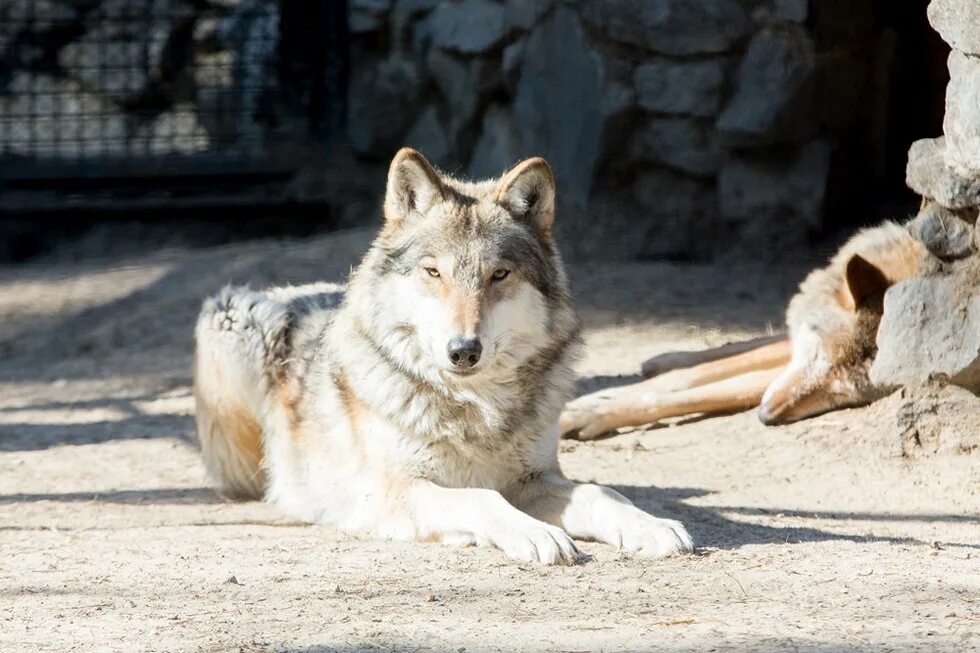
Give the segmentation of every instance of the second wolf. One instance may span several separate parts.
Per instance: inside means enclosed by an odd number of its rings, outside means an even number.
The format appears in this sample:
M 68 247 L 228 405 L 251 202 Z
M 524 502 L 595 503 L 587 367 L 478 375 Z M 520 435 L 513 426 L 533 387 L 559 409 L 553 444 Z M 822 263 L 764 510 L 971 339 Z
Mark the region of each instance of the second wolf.
M 691 539 L 679 522 L 651 517 L 612 489 L 566 480 L 558 466 L 558 415 L 568 396 L 579 336 L 562 265 L 551 234 L 556 189 L 550 168 L 541 158 L 523 161 L 499 179 L 469 184 L 438 173 L 418 152 L 402 149 L 391 163 L 384 202 L 385 225 L 345 289 L 327 284 L 255 292 L 228 288 L 206 302 L 198 321 L 195 381 L 198 430 L 207 467 L 228 494 L 263 497 L 299 518 L 390 538 L 495 545 L 514 558 L 545 563 L 572 562 L 578 554 L 572 538 L 598 540 L 647 555 L 662 556 L 692 549 Z
M 769 338 L 722 347 L 714 351 L 667 355 L 647 362 L 643 371 L 653 378 L 636 384 L 603 390 L 578 398 L 567 406 L 561 418 L 563 433 L 587 440 L 621 427 L 637 426 L 670 417 L 701 413 L 715 413 L 759 407 L 759 417 L 765 424 L 784 424 L 835 409 L 866 404 L 881 396 L 881 392 L 868 377 L 876 352 L 876 334 L 882 315 L 884 293 L 891 285 L 926 271 L 935 261 L 925 247 L 903 226 L 890 222 L 859 232 L 840 249 L 827 266 L 810 272 L 787 309 L 788 338 Z

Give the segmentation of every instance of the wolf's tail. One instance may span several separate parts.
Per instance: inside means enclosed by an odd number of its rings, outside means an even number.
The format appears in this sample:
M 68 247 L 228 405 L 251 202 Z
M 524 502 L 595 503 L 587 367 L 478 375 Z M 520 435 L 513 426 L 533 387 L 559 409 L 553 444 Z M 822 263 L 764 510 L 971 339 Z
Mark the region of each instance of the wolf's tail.
M 268 367 L 271 356 L 271 348 L 288 324 L 288 314 L 284 305 L 250 289 L 227 287 L 205 301 L 196 325 L 195 388 L 197 430 L 206 467 L 223 493 L 235 498 L 260 498 L 266 490 L 267 481 L 264 467 L 262 413 L 269 387 Z

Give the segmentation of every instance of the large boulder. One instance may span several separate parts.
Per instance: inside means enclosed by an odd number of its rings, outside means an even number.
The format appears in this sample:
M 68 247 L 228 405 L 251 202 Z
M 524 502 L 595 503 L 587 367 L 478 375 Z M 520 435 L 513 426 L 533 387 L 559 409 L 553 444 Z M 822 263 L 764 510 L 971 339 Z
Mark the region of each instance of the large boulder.
M 581 205 L 589 196 L 599 150 L 602 125 L 602 69 L 600 59 L 589 45 L 575 12 L 560 5 L 532 32 L 528 40 L 521 75 L 513 105 L 513 114 L 526 149 L 545 156 L 552 165 L 561 188 L 562 197 Z
M 685 118 L 651 118 L 636 132 L 631 140 L 631 155 L 636 160 L 655 163 L 700 176 L 712 176 L 718 170 L 721 154 L 714 139 L 713 129 L 698 121 Z
M 947 164 L 946 155 L 947 146 L 945 137 L 934 139 L 925 139 L 914 142 L 910 148 L 906 172 L 906 182 L 909 187 L 921 196 L 934 199 L 942 206 L 953 209 L 961 209 L 980 205 L 980 175 L 963 176 Z
M 476 54 L 485 52 L 501 44 L 516 27 L 506 6 L 491 0 L 463 0 L 459 2 L 444 2 L 439 4 L 428 18 L 428 24 L 434 45 L 465 54 Z
M 803 28 L 763 29 L 753 37 L 738 68 L 734 94 L 725 107 L 717 122 L 718 135 L 724 144 L 736 147 L 749 146 L 763 146 L 800 141 L 812 131 L 812 116 L 815 62 L 813 44 Z
M 955 455 L 969 454 L 980 448 L 980 397 L 960 387 L 939 383 L 930 384 L 903 389 L 896 397 L 887 401 L 885 408 L 895 410 L 894 418 L 900 440 L 901 454 L 907 457 L 917 457 L 936 454 Z
M 935 256 L 943 260 L 956 260 L 969 256 L 975 252 L 974 239 L 974 226 L 969 223 L 958 213 L 944 207 L 935 202 L 929 202 L 908 225 L 909 232 Z M 975 213 L 971 216 L 976 219 Z
M 954 50 L 949 57 L 950 82 L 947 87 L 944 127 L 947 150 L 946 156 L 947 162 L 954 171 L 961 175 L 976 177 L 980 176 L 980 58 L 965 55 Z
M 699 61 L 675 61 L 663 59 L 655 59 L 637 66 L 633 80 L 639 106 L 652 112 L 674 114 L 682 114 L 703 117 L 713 117 L 719 112 L 725 79 L 726 60 L 722 57 Z
M 829 145 L 820 141 L 816 141 L 787 152 L 731 155 L 721 168 L 718 177 L 719 211 L 726 220 L 733 223 L 755 221 L 765 225 L 788 224 L 799 233 L 820 226 L 830 164 L 831 149 Z
M 884 312 L 877 336 L 878 352 L 870 373 L 872 382 L 884 388 L 921 385 L 938 376 L 975 393 L 980 391 L 980 273 L 974 262 L 965 262 L 953 274 L 939 274 L 913 278 L 894 285 L 885 293 Z
M 508 107 L 500 104 L 493 104 L 486 111 L 483 117 L 481 133 L 468 168 L 468 173 L 471 178 L 478 179 L 490 178 L 499 175 L 501 171 L 511 166 L 529 152 L 523 147 L 520 134 L 513 116 Z
M 379 62 L 375 65 L 355 66 L 350 85 L 348 104 L 348 133 L 353 150 L 360 154 L 386 157 L 400 146 L 402 138 L 411 125 L 420 103 L 420 81 L 417 66 L 408 60 L 392 57 Z
M 427 60 L 429 74 L 443 98 L 448 109 L 448 132 L 453 134 L 456 141 L 464 135 L 464 131 L 470 131 L 477 116 L 478 110 L 485 98 L 496 90 L 502 83 L 500 66 L 497 62 L 486 57 L 462 58 L 438 48 L 431 48 Z
M 930 23 L 942 37 L 948 43 L 956 49 L 967 53 L 980 55 L 980 31 L 978 27 L 980 23 L 980 4 L 974 0 L 932 0 L 929 4 L 927 12 Z
M 611 0 L 591 1 L 583 3 L 582 17 L 609 39 L 670 55 L 688 55 L 729 51 L 744 38 L 751 29 L 751 21 L 743 6 L 734 0 Z

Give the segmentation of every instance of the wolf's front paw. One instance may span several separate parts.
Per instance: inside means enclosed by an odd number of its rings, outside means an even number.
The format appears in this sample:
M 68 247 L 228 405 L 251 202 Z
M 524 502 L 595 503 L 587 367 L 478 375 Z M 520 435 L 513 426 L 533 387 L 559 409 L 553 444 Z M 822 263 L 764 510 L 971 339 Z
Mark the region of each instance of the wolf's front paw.
M 561 529 L 530 518 L 525 523 L 504 525 L 494 529 L 489 535 L 488 539 L 510 557 L 519 560 L 544 564 L 573 564 L 580 559 L 581 555 L 569 535 Z
M 618 543 L 622 550 L 633 552 L 646 556 L 659 558 L 693 551 L 693 541 L 682 524 L 675 520 L 657 518 L 637 509 L 632 515 L 620 521 L 616 528 Z

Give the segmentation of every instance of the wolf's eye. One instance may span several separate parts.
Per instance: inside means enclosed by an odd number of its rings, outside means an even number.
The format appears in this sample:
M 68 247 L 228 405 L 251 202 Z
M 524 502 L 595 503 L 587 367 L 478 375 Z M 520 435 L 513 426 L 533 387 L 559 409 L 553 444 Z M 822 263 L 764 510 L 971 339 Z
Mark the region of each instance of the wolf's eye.
M 432 267 L 427 267 L 423 269 L 430 277 L 437 278 L 441 276 L 439 272 L 436 268 Z
M 492 279 L 495 281 L 499 281 L 505 279 L 510 273 L 509 269 L 500 268 L 495 270 L 492 274 Z

